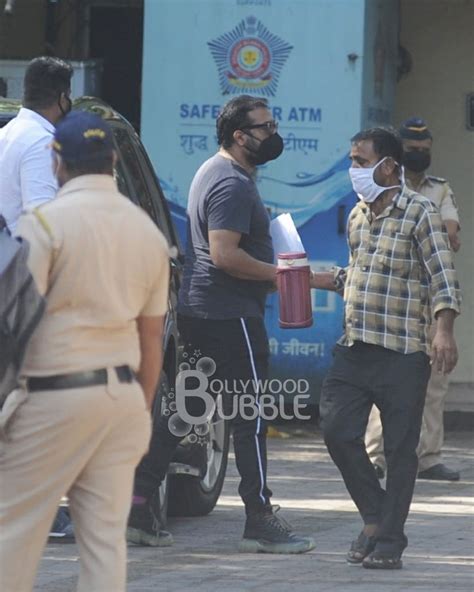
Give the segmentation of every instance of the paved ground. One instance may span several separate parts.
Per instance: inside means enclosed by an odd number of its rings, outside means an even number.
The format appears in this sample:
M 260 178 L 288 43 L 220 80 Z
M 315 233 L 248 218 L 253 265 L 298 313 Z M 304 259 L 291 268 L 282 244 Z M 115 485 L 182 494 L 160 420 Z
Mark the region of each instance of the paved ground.
M 241 535 L 243 524 L 242 509 L 236 492 L 238 479 L 233 460 L 230 464 L 223 494 L 215 511 L 207 517 L 196 519 L 172 519 L 169 526 L 175 537 L 175 547 L 167 549 L 129 548 L 129 579 L 128 592 L 290 592 L 432 592 L 436 591 L 469 592 L 474 591 L 474 573 L 473 566 L 474 544 L 473 497 L 474 492 L 473 437 L 465 432 L 447 433 L 445 458 L 449 465 L 462 470 L 462 481 L 458 483 L 442 483 L 418 481 L 407 528 L 410 543 L 404 555 L 405 569 L 394 572 L 379 572 L 348 566 L 343 559 L 350 540 L 361 530 L 359 518 L 331 461 L 318 434 L 298 433 L 289 439 L 269 439 L 269 482 L 275 493 L 274 501 L 284 507 L 284 515 L 298 531 L 314 535 L 317 541 L 317 549 L 303 556 L 253 555 L 235 553 L 235 547 Z M 74 592 L 78 568 L 77 546 L 73 545 L 49 545 L 44 553 L 35 592 Z

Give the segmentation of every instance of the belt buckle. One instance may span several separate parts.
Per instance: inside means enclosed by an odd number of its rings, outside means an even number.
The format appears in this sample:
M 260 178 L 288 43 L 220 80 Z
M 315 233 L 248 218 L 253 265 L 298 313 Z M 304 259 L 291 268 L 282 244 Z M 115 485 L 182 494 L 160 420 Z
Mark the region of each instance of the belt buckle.
M 133 382 L 135 377 L 133 372 L 129 366 L 120 366 L 115 368 L 116 375 L 119 382 L 124 383 L 129 383 Z

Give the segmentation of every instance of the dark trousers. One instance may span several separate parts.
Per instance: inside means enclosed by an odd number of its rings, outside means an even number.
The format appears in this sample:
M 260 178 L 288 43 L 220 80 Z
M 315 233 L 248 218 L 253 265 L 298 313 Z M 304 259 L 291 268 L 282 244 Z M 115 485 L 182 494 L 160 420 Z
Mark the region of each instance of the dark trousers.
M 216 369 L 208 381 L 221 381 L 225 386 L 223 394 L 226 416 L 233 406 L 239 409 L 238 401 L 231 400 L 242 395 L 242 391 L 253 396 L 258 403 L 259 391 L 254 388 L 257 381 L 267 380 L 269 356 L 268 341 L 263 319 L 257 318 L 248 318 L 225 320 L 213 320 L 179 316 L 178 327 L 184 343 L 184 357 L 188 360 L 195 357 L 195 352 L 199 352 L 199 358 L 208 357 L 215 361 Z M 244 502 L 247 513 L 258 512 L 263 506 L 268 505 L 272 493 L 266 485 L 266 424 L 260 416 L 250 420 L 238 414 L 232 421 L 234 447 L 237 467 L 241 477 L 239 493 Z M 137 468 L 135 482 L 135 494 L 148 497 L 158 488 L 165 475 L 178 445 L 183 438 L 171 434 L 168 425 L 168 417 L 163 416 L 157 420 L 154 428 L 149 451 Z M 186 407 L 189 414 L 196 416 L 202 414 L 202 405 L 196 404 L 194 409 L 192 403 Z M 214 388 L 207 391 L 211 396 L 216 394 Z
M 425 395 L 430 372 L 429 357 L 423 353 L 403 354 L 381 347 L 357 341 L 352 347 L 336 346 L 334 352 L 334 362 L 324 382 L 320 402 L 320 413 L 325 441 L 330 454 L 341 473 L 347 488 L 363 519 L 365 524 L 378 524 L 377 551 L 401 553 L 407 544 L 404 528 L 413 494 L 418 462 L 416 451 L 419 439 Z M 370 412 L 373 404 L 380 408 L 387 470 L 386 491 L 381 486 L 365 449 L 364 437 Z

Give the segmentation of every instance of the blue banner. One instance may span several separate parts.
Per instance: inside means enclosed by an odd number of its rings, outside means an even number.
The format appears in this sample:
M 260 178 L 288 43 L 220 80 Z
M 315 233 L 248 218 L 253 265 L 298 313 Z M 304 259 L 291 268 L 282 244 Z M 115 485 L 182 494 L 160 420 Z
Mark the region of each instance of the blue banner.
M 396 30 L 396 3 L 390 0 L 163 0 L 145 0 L 145 17 L 142 119 L 142 136 L 170 205 L 176 225 L 184 241 L 185 211 L 190 183 L 198 167 L 218 149 L 215 130 L 215 120 L 222 105 L 233 96 L 246 93 L 267 98 L 285 144 L 284 154 L 277 160 L 260 168 L 258 175 L 259 191 L 273 217 L 283 212 L 291 212 L 301 235 L 313 269 L 328 269 L 335 265 L 345 265 L 348 259 L 345 226 L 347 216 L 355 201 L 347 172 L 351 136 L 368 123 L 380 123 L 391 114 L 393 96 L 395 40 L 389 31 Z M 272 354 L 272 372 L 275 377 L 307 378 L 316 397 L 331 359 L 331 349 L 342 332 L 342 299 L 334 293 L 313 292 L 314 326 L 303 330 L 283 330 L 278 327 L 278 296 L 269 297 L 266 319 Z

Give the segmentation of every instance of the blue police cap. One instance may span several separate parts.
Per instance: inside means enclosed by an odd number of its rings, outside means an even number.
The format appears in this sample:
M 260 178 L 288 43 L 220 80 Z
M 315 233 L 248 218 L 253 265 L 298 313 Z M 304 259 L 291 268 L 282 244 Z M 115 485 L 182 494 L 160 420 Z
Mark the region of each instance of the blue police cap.
M 66 115 L 59 123 L 56 128 L 52 145 L 53 150 L 57 153 L 65 160 L 69 162 L 81 162 L 94 160 L 97 157 L 107 156 L 112 154 L 114 147 L 112 130 L 107 122 L 97 115 L 81 111 L 73 111 Z
M 406 120 L 401 126 L 399 130 L 400 135 L 402 139 L 423 140 L 428 139 L 432 139 L 432 135 L 430 131 L 427 126 L 426 122 L 421 118 L 417 117 L 413 117 Z

